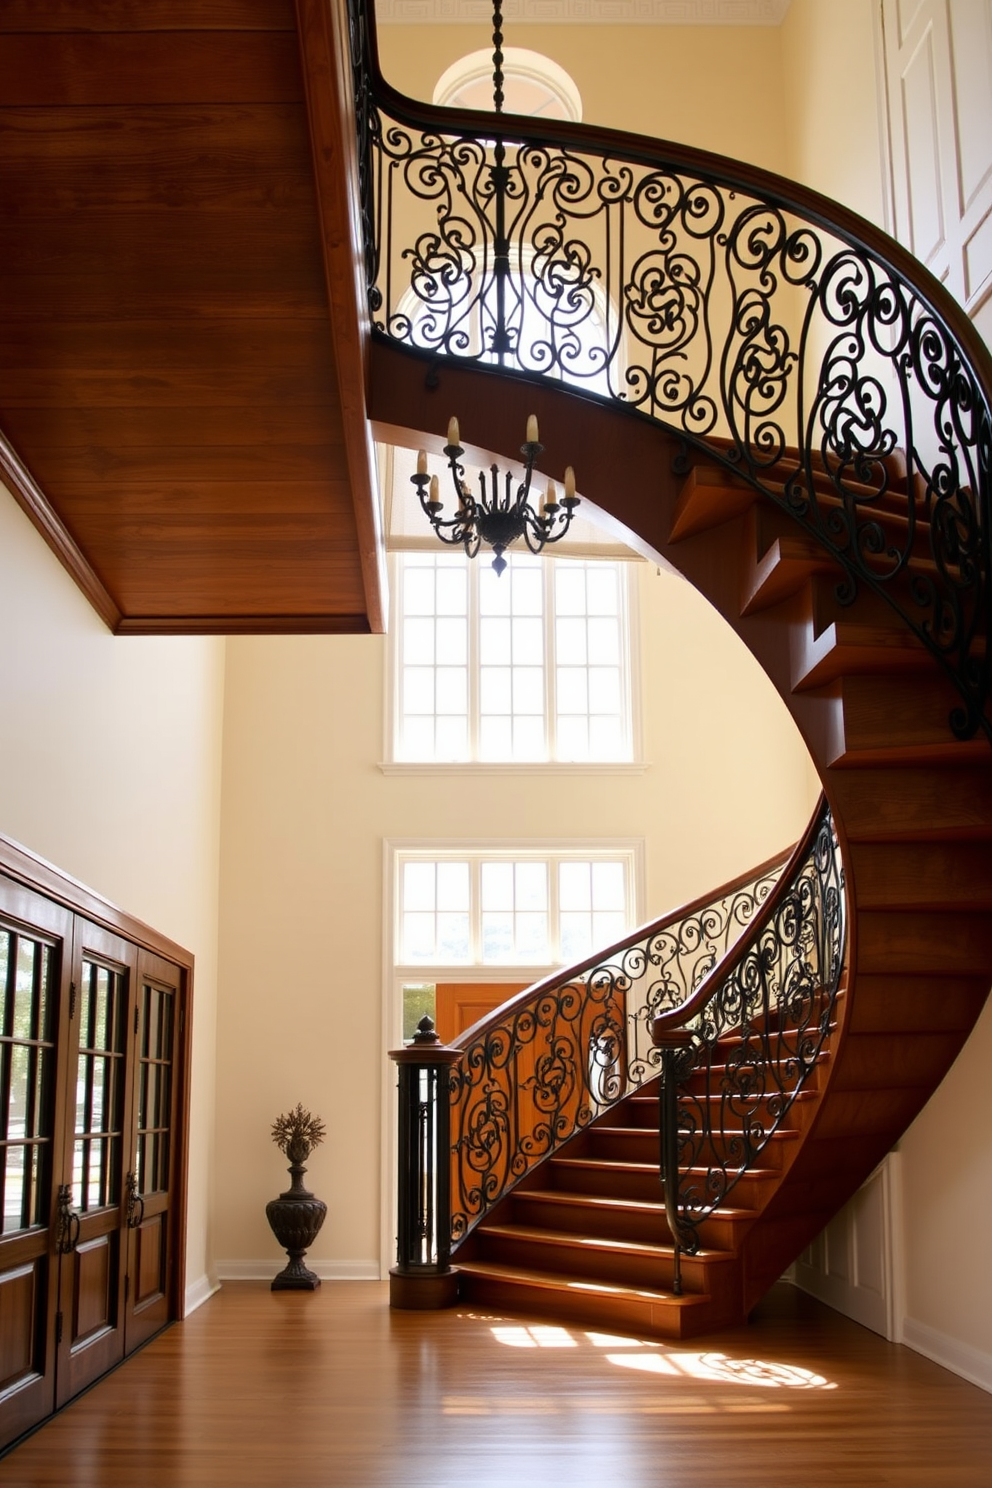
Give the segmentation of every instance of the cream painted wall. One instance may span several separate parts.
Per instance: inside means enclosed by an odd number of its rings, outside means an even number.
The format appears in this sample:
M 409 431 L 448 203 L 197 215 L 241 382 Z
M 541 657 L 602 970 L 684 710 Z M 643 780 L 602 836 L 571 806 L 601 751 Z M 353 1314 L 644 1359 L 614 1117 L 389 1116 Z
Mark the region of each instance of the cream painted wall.
M 213 639 L 111 637 L 5 488 L 0 487 L 0 691 L 6 705 L 0 734 L 0 830 L 192 951 L 196 958 L 187 1269 L 188 1286 L 201 1288 L 209 1269 L 209 1218 L 213 1137 L 221 733 L 225 642 Z
M 778 84 L 781 68 L 780 31 L 775 27 L 546 25 L 506 23 L 505 42 L 547 54 L 572 76 L 583 99 L 583 122 L 682 142 L 749 161 L 780 173 L 787 169 L 787 121 Z M 480 25 L 387 24 L 378 31 L 383 76 L 403 92 L 430 101 L 437 79 L 449 65 L 468 52 L 491 45 L 491 27 Z
M 792 0 L 781 28 L 782 90 L 780 108 L 787 125 L 787 149 L 783 168 L 788 175 L 842 203 L 880 226 L 885 226 L 880 111 L 877 95 L 874 28 L 875 0 Z
M 978 1351 L 984 1358 L 971 1360 L 971 1375 L 992 1391 L 992 1269 L 989 1265 L 989 1238 L 992 1233 L 992 1172 L 983 1100 L 992 1054 L 992 1006 L 990 1002 L 959 1059 L 899 1145 L 902 1178 L 903 1334 L 907 1341 L 956 1368 L 954 1342 Z
M 284 1186 L 284 1164 L 267 1137 L 273 1117 L 300 1100 L 326 1118 L 329 1140 L 313 1154 L 309 1183 L 329 1204 L 328 1220 L 311 1254 L 327 1275 L 369 1274 L 379 1261 L 381 1081 L 391 1078 L 380 1027 L 383 967 L 382 874 L 384 837 L 466 837 L 471 832 L 521 843 L 528 838 L 643 837 L 646 841 L 648 915 L 707 891 L 796 839 L 813 807 L 808 757 L 783 705 L 750 655 L 716 613 L 681 579 L 639 564 L 647 774 L 636 776 L 489 777 L 384 775 L 380 770 L 387 641 L 377 638 L 237 638 L 229 641 L 226 687 L 218 1068 L 217 1252 L 222 1275 L 256 1274 L 280 1254 L 264 1220 L 264 1203 Z

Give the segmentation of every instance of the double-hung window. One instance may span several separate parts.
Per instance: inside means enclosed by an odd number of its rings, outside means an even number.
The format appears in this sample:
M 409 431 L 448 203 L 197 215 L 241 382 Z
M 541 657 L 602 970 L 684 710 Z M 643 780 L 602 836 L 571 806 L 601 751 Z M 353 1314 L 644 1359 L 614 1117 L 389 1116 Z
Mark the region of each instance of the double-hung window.
M 517 552 L 501 577 L 483 559 L 467 560 L 462 553 L 407 552 L 397 556 L 393 759 L 406 762 L 621 762 L 633 759 L 629 565 L 622 562 L 539 557 Z

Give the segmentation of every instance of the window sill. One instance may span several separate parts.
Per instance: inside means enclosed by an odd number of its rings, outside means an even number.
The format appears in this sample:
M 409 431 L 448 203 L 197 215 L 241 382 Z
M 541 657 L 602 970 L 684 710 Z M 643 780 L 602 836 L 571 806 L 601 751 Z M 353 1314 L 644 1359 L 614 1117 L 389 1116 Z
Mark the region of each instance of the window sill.
M 409 775 L 413 776 L 450 775 L 619 776 L 637 776 L 643 774 L 652 767 L 647 761 L 571 762 L 547 761 L 523 762 L 488 762 L 382 761 L 377 766 L 384 775 Z

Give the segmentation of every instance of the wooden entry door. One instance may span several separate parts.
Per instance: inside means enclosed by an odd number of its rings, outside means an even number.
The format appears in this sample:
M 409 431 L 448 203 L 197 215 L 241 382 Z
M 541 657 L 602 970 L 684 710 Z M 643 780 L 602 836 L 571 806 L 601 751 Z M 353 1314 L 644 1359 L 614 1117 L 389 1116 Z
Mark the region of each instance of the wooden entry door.
M 127 1253 L 126 1181 L 132 1145 L 131 1118 L 135 1064 L 132 1057 L 135 998 L 136 948 L 95 925 L 77 919 L 74 949 L 69 1042 L 65 1076 L 65 1154 L 56 1196 L 59 1275 L 57 1405 L 63 1404 L 123 1358 L 125 1345 L 125 1284 Z
M 131 1123 L 132 1164 L 126 1175 L 128 1243 L 125 1349 L 128 1353 L 165 1325 L 170 1316 L 178 1201 L 178 1157 L 179 1088 L 177 1058 L 184 1027 L 185 1010 L 180 967 L 142 950 L 138 964 L 138 991 L 135 1021 L 135 1076 Z
M 188 1087 L 192 957 L 5 839 L 0 840 L 0 1450 L 37 1424 L 173 1319 L 182 1315 Z
M 58 1269 L 54 1173 L 61 1173 L 63 1132 L 56 1100 L 56 1072 L 63 1066 L 69 1007 L 72 915 L 65 909 L 0 875 L 0 1448 L 51 1414 L 55 1402 Z

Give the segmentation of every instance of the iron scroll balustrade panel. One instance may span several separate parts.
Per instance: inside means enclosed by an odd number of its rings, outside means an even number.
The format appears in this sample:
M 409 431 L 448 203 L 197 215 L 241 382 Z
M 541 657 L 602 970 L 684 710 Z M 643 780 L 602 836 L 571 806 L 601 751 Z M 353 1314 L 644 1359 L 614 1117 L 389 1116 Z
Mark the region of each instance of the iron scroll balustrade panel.
M 789 855 L 781 855 L 717 893 L 636 932 L 625 942 L 518 995 L 454 1042 L 462 1057 L 451 1073 L 451 1170 L 452 1240 L 459 1243 L 516 1183 L 608 1107 L 658 1074 L 661 1060 L 650 1033 L 657 1015 L 683 1005 L 742 935 L 772 893 Z
M 992 592 L 992 361 L 964 314 L 918 262 L 870 224 L 798 185 L 701 151 L 579 126 L 434 109 L 405 100 L 381 81 L 364 0 L 352 0 L 352 36 L 368 290 L 373 333 L 416 349 L 430 360 L 465 359 L 567 384 L 664 424 L 788 512 L 842 567 L 841 599 L 852 602 L 863 585 L 883 595 L 936 658 L 963 698 L 950 721 L 961 737 L 992 728 L 986 709 L 992 664 L 984 644 Z
M 846 947 L 846 909 L 840 853 L 829 810 L 823 805 L 803 843 L 797 866 L 781 883 L 745 939 L 684 1006 L 661 1015 L 654 1024 L 654 1038 L 665 1058 L 666 1078 L 674 1084 L 667 1110 L 674 1111 L 676 1130 L 663 1135 L 663 1149 L 678 1156 L 666 1163 L 666 1202 L 680 1248 L 693 1254 L 698 1248 L 698 1225 L 724 1202 L 738 1180 L 754 1163 L 809 1081 L 826 1048 L 834 1022 Z M 668 1177 L 677 1166 L 677 1183 Z

